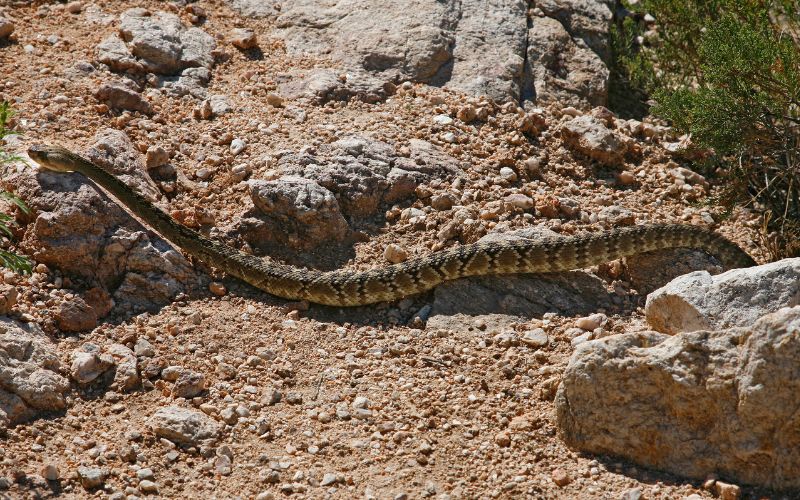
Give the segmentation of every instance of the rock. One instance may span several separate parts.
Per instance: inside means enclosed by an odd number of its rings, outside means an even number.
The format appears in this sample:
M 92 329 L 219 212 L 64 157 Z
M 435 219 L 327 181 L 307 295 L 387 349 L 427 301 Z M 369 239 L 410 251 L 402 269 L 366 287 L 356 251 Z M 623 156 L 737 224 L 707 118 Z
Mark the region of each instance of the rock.
M 217 282 L 211 282 L 208 287 L 209 291 L 213 294 L 217 296 L 224 296 L 227 292 L 227 290 L 223 283 Z
M 563 106 L 569 104 L 579 108 L 584 108 L 606 104 L 608 91 L 609 70 L 598 55 L 586 46 L 582 40 L 575 40 L 560 21 L 547 17 L 531 17 L 531 26 L 528 31 L 527 50 L 528 76 L 524 87 L 529 90 L 523 94 L 524 98 L 536 100 L 537 104 L 553 103 Z M 580 5 L 572 2 L 565 11 L 566 16 L 570 15 L 573 5 Z M 597 3 L 601 2 L 582 2 L 582 4 Z
M 188 261 L 168 244 L 160 239 L 151 240 L 147 230 L 113 200 L 79 174 L 65 174 L 25 169 L 20 172 L 4 177 L 1 183 L 7 189 L 12 189 L 32 208 L 33 220 L 28 226 L 22 245 L 36 261 L 61 271 L 66 276 L 84 281 L 97 290 L 93 295 L 106 300 L 92 300 L 91 307 L 101 316 L 108 312 L 103 302 L 110 306 L 116 305 L 119 309 L 152 309 L 167 303 L 178 294 L 200 285 L 200 281 Z M 125 183 L 152 201 L 160 198 L 160 191 L 146 173 L 140 154 L 123 132 L 111 129 L 101 129 L 96 136 L 96 145 L 86 155 L 93 161 L 115 173 Z M 87 291 L 84 302 L 91 300 Z
M 572 149 L 593 159 L 605 165 L 614 166 L 621 164 L 628 149 L 628 139 L 607 128 L 605 124 L 597 118 L 589 115 L 583 115 L 574 118 L 565 123 L 561 129 L 561 134 L 565 144 Z
M 220 431 L 220 425 L 201 412 L 174 406 L 160 408 L 149 418 L 149 424 L 156 435 L 178 443 L 193 446 L 197 445 L 204 440 L 217 438 Z
M 82 2 L 78 1 L 71 1 L 73 2 L 69 2 L 65 7 L 65 10 L 69 13 L 74 14 L 78 14 L 82 12 L 83 6 Z
M 212 52 L 216 46 L 214 38 L 198 27 L 185 28 L 177 15 L 164 12 L 149 13 L 145 8 L 134 8 L 126 11 L 120 16 L 119 36 L 115 35 L 105 39 L 98 47 L 98 60 L 108 65 L 115 71 L 131 70 L 164 74 L 176 74 L 187 68 L 194 67 L 211 68 L 214 62 Z
M 108 472 L 103 469 L 92 467 L 78 467 L 78 474 L 80 478 L 81 484 L 85 489 L 90 490 L 102 486 L 108 476 Z
M 606 323 L 608 319 L 606 315 L 601 313 L 597 313 L 586 317 L 578 318 L 575 322 L 575 326 L 584 330 L 588 331 L 592 331 L 602 326 Z
M 0 315 L 7 315 L 16 304 L 18 297 L 18 290 L 12 285 L 4 283 L 0 283 Z
M 153 346 L 149 341 L 144 338 L 139 338 L 136 342 L 134 348 L 134 352 L 136 356 L 149 357 L 155 356 L 155 350 Z
M 281 11 L 274 6 L 277 5 L 261 0 L 229 0 L 231 7 L 243 16 L 254 18 L 266 18 L 275 16 Z
M 525 344 L 530 347 L 534 348 L 538 348 L 547 346 L 549 342 L 549 338 L 545 331 L 540 328 L 535 328 L 537 329 L 525 331 L 523 335 L 520 340 Z
M 472 322 L 469 317 L 479 315 L 491 315 L 493 322 L 507 323 L 524 318 L 540 317 L 548 311 L 567 316 L 587 314 L 601 308 L 611 308 L 611 300 L 604 283 L 600 278 L 583 271 L 550 274 L 492 276 L 472 277 L 446 282 L 436 287 L 431 315 L 427 323 L 428 328 L 453 329 L 458 331 L 471 328 Z M 521 238 L 537 240 L 560 237 L 556 233 L 544 232 L 539 228 L 487 235 L 480 242 Z
M 613 14 L 611 9 L 613 4 L 604 1 L 596 2 L 574 2 L 570 0 L 543 0 L 537 2 L 536 6 L 548 17 L 558 20 L 575 40 L 583 42 L 603 60 L 608 60 L 610 56 L 609 42 L 610 42 L 609 32 L 612 21 Z
M 49 481 L 56 481 L 60 478 L 60 474 L 57 466 L 53 464 L 48 464 L 43 465 L 41 472 L 42 477 Z
M 140 379 L 137 368 L 137 362 L 136 357 L 133 351 L 124 345 L 120 344 L 113 344 L 107 348 L 107 352 L 113 357 L 115 365 L 114 381 L 112 387 L 121 391 L 129 391 L 138 386 Z
M 669 336 L 652 332 L 609 336 L 581 344 L 570 359 L 556 397 L 557 420 L 560 434 L 569 446 L 588 453 L 619 456 L 643 466 L 693 478 L 724 477 L 740 483 L 779 489 L 799 488 L 800 479 L 795 472 L 800 468 L 800 436 L 795 432 L 797 421 L 795 398 L 800 388 L 800 305 L 767 314 L 748 327 L 714 331 L 697 331 Z
M 714 257 L 701 250 L 685 248 L 677 248 L 643 253 L 626 257 L 625 262 L 630 283 L 642 295 L 646 295 L 665 285 L 674 279 L 686 274 L 701 270 L 705 270 L 712 274 L 718 274 L 724 270 L 719 261 Z
M 253 30 L 245 28 L 236 28 L 231 31 L 230 38 L 232 44 L 236 47 L 244 50 L 256 47 L 258 43 L 256 35 Z
M 60 304 L 54 315 L 54 318 L 59 329 L 66 333 L 74 333 L 93 330 L 97 326 L 98 318 L 96 312 L 80 297 L 75 296 L 70 300 L 66 300 Z
M 110 354 L 101 353 L 100 348 L 93 344 L 85 344 L 80 348 L 72 352 L 72 361 L 70 369 L 70 374 L 73 379 L 80 384 L 84 385 L 90 383 L 114 366 L 114 359 Z
M 645 308 L 645 315 L 650 326 L 658 331 L 670 334 L 697 330 L 738 326 L 745 327 L 751 325 L 760 317 L 783 307 L 789 307 L 800 304 L 800 257 L 744 269 L 737 269 L 713 276 L 706 271 L 698 271 L 677 278 L 648 296 Z
M 94 93 L 96 99 L 107 104 L 111 108 L 121 110 L 125 110 L 136 111 L 147 114 L 153 113 L 150 103 L 138 92 L 118 83 L 108 83 L 100 86 Z
M 572 481 L 568 473 L 562 469 L 554 469 L 551 474 L 551 477 L 554 483 L 558 486 L 563 487 L 567 485 Z
M 4 17 L 0 17 L 0 39 L 7 38 L 14 32 L 15 26 L 11 21 Z
M 178 398 L 180 397 L 189 399 L 202 393 L 205 389 L 206 382 L 203 374 L 189 370 L 184 370 L 179 375 L 172 390 L 172 396 Z
M 384 253 L 384 258 L 389 262 L 395 264 L 403 262 L 408 259 L 408 253 L 405 249 L 400 246 L 396 244 L 390 244 L 386 246 Z
M 285 176 L 273 181 L 266 181 L 254 179 L 248 181 L 250 196 L 257 211 L 257 222 L 250 222 L 254 226 L 249 231 L 248 240 L 271 241 L 305 249 L 309 249 L 326 242 L 343 240 L 350 229 L 340 210 L 336 197 L 327 189 L 321 186 L 315 181 L 293 176 Z
M 55 347 L 45 334 L 33 323 L 19 323 L 7 318 L 0 318 L 0 403 L 0 414 L 6 413 L 5 420 L 14 425 L 36 415 L 35 410 L 48 411 L 62 410 L 66 406 L 64 397 L 69 388 L 69 381 L 60 375 L 61 368 Z
M 147 171 L 164 165 L 168 163 L 170 158 L 169 153 L 160 146 L 152 146 L 147 149 L 145 163 Z
M 150 480 L 141 480 L 138 486 L 140 491 L 146 494 L 158 494 L 158 485 L 154 482 Z

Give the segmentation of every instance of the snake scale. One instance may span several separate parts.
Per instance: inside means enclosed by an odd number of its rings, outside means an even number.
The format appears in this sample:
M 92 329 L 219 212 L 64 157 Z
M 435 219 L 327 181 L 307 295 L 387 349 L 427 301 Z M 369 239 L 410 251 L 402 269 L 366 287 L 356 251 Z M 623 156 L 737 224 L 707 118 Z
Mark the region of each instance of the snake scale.
M 303 300 L 333 306 L 355 306 L 394 300 L 429 290 L 443 282 L 461 277 L 498 274 L 554 272 L 588 267 L 622 257 L 650 251 L 680 247 L 701 249 L 718 257 L 726 268 L 755 266 L 754 260 L 739 247 L 722 236 L 702 227 L 673 224 L 654 224 L 623 227 L 603 232 L 545 239 L 536 241 L 524 240 L 468 244 L 397 264 L 363 272 L 340 270 L 325 272 L 297 268 L 246 254 L 231 247 L 209 239 L 180 224 L 103 168 L 60 146 L 34 146 L 29 149 L 29 156 L 46 169 L 61 172 L 79 172 L 112 194 L 130 210 L 164 237 L 189 254 L 270 294 L 292 300 Z

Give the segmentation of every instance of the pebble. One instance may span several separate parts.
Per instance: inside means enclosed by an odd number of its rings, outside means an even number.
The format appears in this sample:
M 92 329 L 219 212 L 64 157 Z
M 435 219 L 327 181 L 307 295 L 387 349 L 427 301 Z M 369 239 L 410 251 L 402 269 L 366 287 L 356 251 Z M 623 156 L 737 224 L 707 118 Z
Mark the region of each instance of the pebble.
M 578 318 L 575 322 L 575 326 L 582 329 L 586 331 L 592 331 L 602 326 L 606 323 L 608 319 L 606 315 L 601 313 L 596 313 L 586 317 Z
M 719 481 L 716 481 L 714 485 L 714 491 L 720 500 L 738 500 L 741 495 L 741 491 L 739 486 Z
M 510 446 L 511 442 L 510 435 L 506 432 L 501 432 L 496 434 L 494 438 L 495 444 L 502 447 L 506 447 Z
M 505 180 L 509 182 L 513 182 L 517 180 L 518 177 L 516 172 L 512 168 L 508 167 L 502 167 L 500 170 L 500 176 Z
M 555 484 L 561 487 L 568 485 L 571 481 L 571 479 L 567 473 L 567 472 L 562 469 L 558 469 L 553 470 L 551 474 L 551 478 Z
M 175 365 L 171 365 L 173 366 L 168 366 L 164 368 L 161 372 L 161 378 L 165 380 L 170 382 L 174 382 L 180 376 L 183 371 L 183 367 Z
M 223 283 L 217 282 L 211 282 L 209 285 L 209 291 L 213 294 L 217 296 L 224 296 L 227 292 L 226 288 Z
M 525 344 L 531 347 L 537 348 L 546 346 L 549 342 L 549 338 L 546 332 L 541 328 L 536 328 L 536 329 L 525 331 L 523 335 L 520 340 Z
M 452 132 L 447 132 L 441 135 L 443 141 L 451 144 L 456 143 L 457 139 L 456 135 Z
M 587 332 L 583 334 L 576 337 L 571 340 L 571 345 L 572 347 L 576 347 L 580 344 L 589 340 L 591 340 L 592 334 L 592 332 Z
M 258 43 L 256 35 L 253 30 L 246 28 L 237 28 L 232 30 L 230 39 L 232 44 L 236 47 L 244 50 L 256 47 Z
M 81 484 L 85 489 L 92 489 L 101 486 L 107 477 L 107 472 L 99 468 L 89 467 L 78 467 L 78 474 L 80 478 Z
M 203 167 L 198 169 L 195 172 L 196 177 L 201 180 L 205 180 L 209 178 L 211 174 L 211 171 L 207 168 Z
M 235 156 L 239 154 L 245 150 L 247 144 L 242 138 L 236 138 L 231 141 L 230 146 L 230 152 Z
M 332 473 L 325 473 L 320 483 L 320 486 L 328 486 L 336 483 L 337 482 L 337 478 L 336 474 Z
M 369 399 L 363 396 L 357 396 L 354 400 L 352 404 L 354 408 L 362 409 L 366 409 L 369 405 L 370 402 Z
M 169 160 L 169 155 L 165 149 L 159 146 L 152 146 L 147 149 L 146 156 L 146 168 L 151 169 L 165 165 Z
M 407 260 L 408 256 L 408 252 L 402 247 L 393 243 L 386 246 L 384 253 L 384 258 L 389 262 L 395 264 L 403 262 Z
M 620 185 L 633 185 L 636 181 L 635 176 L 633 172 L 627 171 L 623 171 L 618 174 L 617 179 Z
M 523 210 L 527 210 L 532 209 L 535 205 L 534 200 L 530 197 L 520 193 L 515 193 L 517 194 L 512 194 L 506 197 L 506 202 L 510 203 L 515 207 Z
M 457 201 L 455 197 L 449 194 L 439 194 L 431 196 L 430 201 L 431 207 L 439 211 L 450 210 Z
M 139 490 L 144 493 L 154 494 L 158 492 L 158 485 L 154 482 L 150 480 L 143 480 L 139 482 Z
M 640 500 L 642 497 L 642 490 L 639 488 L 633 488 L 624 492 L 620 498 L 620 500 Z
M 0 17 L 0 39 L 6 38 L 12 34 L 15 28 L 14 24 L 6 18 Z
M 226 455 L 220 455 L 216 457 L 214 462 L 214 466 L 217 473 L 224 476 L 230 475 L 232 471 L 232 466 L 231 458 Z
M 72 1 L 67 4 L 65 8 L 68 13 L 73 14 L 80 14 L 83 8 L 83 4 L 79 1 Z
M 267 102 L 270 106 L 277 107 L 282 107 L 284 103 L 284 99 L 279 95 L 275 93 L 269 93 L 266 98 Z
M 45 464 L 42 468 L 41 473 L 42 477 L 49 481 L 54 481 L 58 480 L 60 476 L 59 471 L 56 465 L 52 464 Z
M 154 475 L 153 471 L 149 468 L 143 468 L 136 471 L 136 475 L 139 480 L 153 480 L 155 476 Z
M 434 116 L 433 120 L 436 124 L 445 126 L 453 123 L 453 119 L 449 116 L 447 115 L 442 114 Z
M 2 283 L 4 284 L 0 284 L 0 315 L 5 315 L 16 305 L 19 295 L 17 290 L 13 285 Z
M 134 348 L 134 353 L 138 356 L 151 357 L 155 356 L 155 350 L 151 343 L 147 339 L 141 338 L 136 341 Z

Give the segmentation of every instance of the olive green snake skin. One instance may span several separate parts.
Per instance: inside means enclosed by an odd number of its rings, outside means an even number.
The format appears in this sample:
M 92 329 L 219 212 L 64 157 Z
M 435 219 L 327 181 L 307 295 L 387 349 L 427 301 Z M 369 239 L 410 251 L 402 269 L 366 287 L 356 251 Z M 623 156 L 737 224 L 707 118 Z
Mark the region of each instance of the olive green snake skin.
M 131 211 L 167 239 L 189 254 L 270 294 L 292 300 L 301 300 L 333 306 L 355 306 L 395 300 L 429 290 L 445 281 L 468 276 L 552 272 L 582 268 L 643 252 L 680 247 L 701 249 L 718 257 L 726 268 L 755 266 L 754 260 L 739 247 L 722 236 L 702 227 L 672 224 L 655 224 L 624 227 L 602 232 L 532 241 L 524 240 L 468 244 L 397 264 L 363 272 L 340 270 L 325 272 L 297 268 L 246 254 L 231 247 L 209 239 L 180 224 L 103 168 L 61 147 L 55 146 L 34 146 L 29 149 L 29 156 L 47 170 L 65 172 L 80 172 L 113 195 Z

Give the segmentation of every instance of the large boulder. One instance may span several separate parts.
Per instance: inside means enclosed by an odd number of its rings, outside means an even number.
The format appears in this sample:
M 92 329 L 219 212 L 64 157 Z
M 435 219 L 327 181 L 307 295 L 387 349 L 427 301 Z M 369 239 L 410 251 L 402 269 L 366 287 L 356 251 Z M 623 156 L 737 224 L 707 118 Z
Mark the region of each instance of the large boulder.
M 590 453 L 620 456 L 641 465 L 696 479 L 712 476 L 727 478 L 735 482 L 782 489 L 800 487 L 800 414 L 797 410 L 800 385 L 800 307 L 792 307 L 764 316 L 749 327 L 715 331 L 698 331 L 670 336 L 653 332 L 616 335 L 580 344 L 570 360 L 557 393 L 556 408 L 560 435 L 569 446 Z
M 748 326 L 767 313 L 800 304 L 800 258 L 793 258 L 754 267 L 733 270 L 713 276 L 706 271 L 699 271 L 680 276 L 648 296 L 645 308 L 645 312 L 648 323 L 655 330 L 669 334 L 706 329 L 715 329 L 736 326 Z

